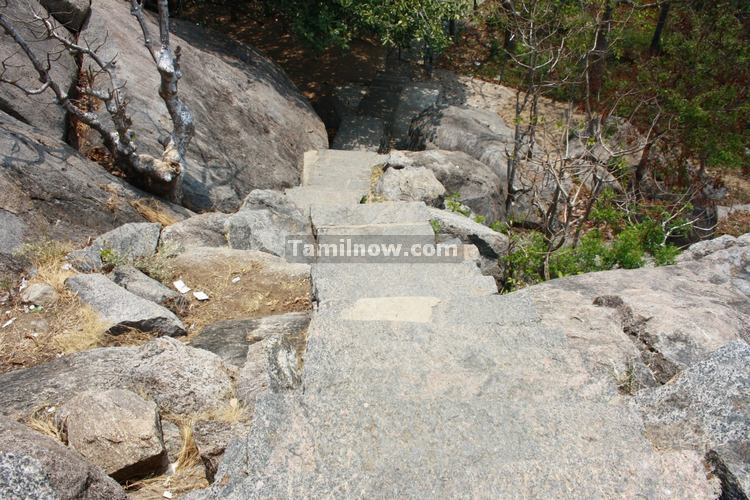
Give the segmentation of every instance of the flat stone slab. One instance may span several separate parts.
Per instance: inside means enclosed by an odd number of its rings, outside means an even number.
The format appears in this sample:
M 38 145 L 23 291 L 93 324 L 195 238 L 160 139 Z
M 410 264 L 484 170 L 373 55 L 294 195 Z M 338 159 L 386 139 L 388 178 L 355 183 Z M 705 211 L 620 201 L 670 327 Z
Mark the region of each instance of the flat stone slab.
M 425 204 L 421 202 L 387 202 L 385 203 L 357 204 L 352 206 L 342 207 L 319 206 L 312 209 L 310 217 L 316 230 L 326 226 L 352 226 L 384 224 L 408 224 L 429 223 L 430 214 Z
M 341 318 L 346 320 L 365 321 L 386 321 L 427 323 L 431 322 L 433 309 L 441 300 L 435 297 L 399 297 L 365 298 L 357 300 L 354 304 L 342 312 Z
M 100 315 L 105 322 L 109 324 L 108 333 L 116 335 L 124 332 L 131 328 L 145 332 L 154 332 L 159 335 L 176 336 L 187 334 L 185 328 L 181 321 L 169 310 L 153 302 L 144 299 L 119 286 L 105 276 L 98 274 L 82 274 L 68 278 L 65 283 L 70 290 L 77 294 L 80 299 Z
M 316 297 L 322 303 L 330 300 L 353 301 L 363 298 L 379 297 L 432 296 L 440 298 L 453 298 L 467 296 L 475 297 L 497 293 L 497 287 L 493 278 L 481 275 L 478 268 L 470 263 L 397 263 L 391 264 L 327 263 L 312 265 L 312 275 Z M 376 277 L 377 281 L 370 286 L 362 286 Z

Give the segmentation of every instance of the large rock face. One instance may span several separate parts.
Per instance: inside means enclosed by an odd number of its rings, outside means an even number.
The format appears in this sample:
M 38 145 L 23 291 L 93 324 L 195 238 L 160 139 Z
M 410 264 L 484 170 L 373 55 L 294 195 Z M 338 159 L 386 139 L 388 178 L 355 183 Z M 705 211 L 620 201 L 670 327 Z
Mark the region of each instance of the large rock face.
M 182 48 L 180 94 L 194 114 L 196 132 L 189 149 L 184 203 L 194 210 L 217 209 L 227 211 L 236 209 L 245 195 L 255 188 L 282 188 L 298 184 L 304 151 L 328 147 L 328 140 L 324 126 L 311 107 L 279 68 L 251 48 L 233 44 L 220 35 L 200 29 L 192 24 L 173 21 L 173 46 Z M 172 127 L 167 111 L 158 94 L 159 75 L 147 51 L 141 44 L 142 34 L 127 2 L 116 0 L 99 0 L 93 3 L 90 19 L 79 37 L 93 45 L 106 41 L 99 54 L 105 59 L 117 56 L 117 77 L 119 82 L 127 82 L 128 105 L 141 153 L 160 153 L 159 136 Z M 153 37 L 159 29 L 148 13 L 147 23 Z
M 191 212 L 157 200 L 108 173 L 98 165 L 85 159 L 60 140 L 53 139 L 5 114 L 0 112 L 0 215 L 0 273 L 3 273 L 12 255 L 25 242 L 48 238 L 80 242 L 91 236 L 96 236 L 128 222 L 143 222 L 144 218 L 137 209 L 139 199 L 153 202 L 168 216 L 178 221 Z
M 3 14 L 10 18 L 21 35 L 29 44 L 33 52 L 40 60 L 45 61 L 48 53 L 54 54 L 51 70 L 51 76 L 60 86 L 64 93 L 71 89 L 77 77 L 78 69 L 73 56 L 63 49 L 58 42 L 51 40 L 39 40 L 37 35 L 45 28 L 40 22 L 33 22 L 32 11 L 44 14 L 46 10 L 35 0 L 9 0 L 3 3 Z M 0 83 L 0 110 L 47 132 L 51 137 L 62 139 L 66 132 L 66 113 L 55 102 L 54 93 L 49 89 L 37 95 L 27 95 L 19 89 L 7 83 Z M 0 33 L 0 60 L 7 64 L 3 78 L 16 81 L 25 88 L 36 89 L 40 87 L 39 77 L 27 57 L 9 35 L 3 29 Z
M 0 488 L 3 498 L 34 498 L 36 494 L 42 494 L 52 489 L 54 496 L 43 496 L 35 498 L 51 498 L 92 500 L 104 498 L 115 500 L 123 500 L 127 498 L 122 488 L 99 467 L 89 464 L 81 455 L 49 437 L 36 432 L 19 423 L 4 417 L 0 417 L 0 458 L 0 471 L 3 480 Z M 22 496 L 6 495 L 6 488 L 13 488 L 11 492 Z M 24 486 L 13 482 L 29 480 Z M 8 459 L 8 454 L 13 454 L 16 458 Z M 46 480 L 41 479 L 46 475 Z M 10 467 L 9 462 L 14 465 Z

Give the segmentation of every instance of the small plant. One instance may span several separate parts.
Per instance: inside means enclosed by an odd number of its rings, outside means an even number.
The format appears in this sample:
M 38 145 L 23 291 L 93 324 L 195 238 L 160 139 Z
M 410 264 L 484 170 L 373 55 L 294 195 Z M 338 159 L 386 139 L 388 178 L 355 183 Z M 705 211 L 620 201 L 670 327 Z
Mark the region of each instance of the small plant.
M 618 389 L 621 394 L 632 396 L 635 395 L 640 388 L 640 385 L 637 379 L 634 360 L 630 359 L 626 364 L 625 370 L 622 374 L 618 374 L 615 368 L 615 375 L 617 382 Z
M 445 198 L 445 205 L 446 209 L 454 213 L 457 213 L 466 217 L 469 217 L 471 214 L 471 209 L 462 203 L 459 193 L 454 193 Z
M 169 284 L 174 273 L 172 262 L 175 256 L 179 254 L 181 249 L 178 244 L 164 243 L 159 246 L 156 253 L 150 256 L 138 259 L 134 262 L 134 266 L 142 272 L 152 278 L 165 284 Z
M 104 247 L 106 248 L 101 249 L 99 253 L 100 257 L 105 269 L 111 269 L 125 263 L 125 259 L 112 249 Z
M 475 215 L 474 217 L 474 221 L 480 224 L 485 224 L 486 222 L 486 217 L 482 215 Z
M 434 234 L 437 235 L 442 231 L 442 227 L 440 222 L 435 219 L 431 219 L 430 223 L 432 227 Z

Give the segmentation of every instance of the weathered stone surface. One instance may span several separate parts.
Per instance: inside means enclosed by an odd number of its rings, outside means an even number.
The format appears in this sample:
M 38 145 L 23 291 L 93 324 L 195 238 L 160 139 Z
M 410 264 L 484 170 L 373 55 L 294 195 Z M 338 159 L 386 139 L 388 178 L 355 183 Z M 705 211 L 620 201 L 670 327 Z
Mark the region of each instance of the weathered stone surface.
M 207 326 L 196 336 L 191 340 L 190 346 L 212 352 L 220 357 L 227 363 L 239 367 L 243 365 L 246 358 L 249 342 L 248 335 L 255 327 L 257 320 L 247 319 L 249 320 L 231 320 L 221 321 Z
M 383 120 L 377 117 L 356 115 L 348 115 L 342 119 L 332 145 L 332 149 L 337 150 L 350 150 L 378 152 L 385 145 L 386 139 L 385 124 Z
M 36 432 L 21 424 L 4 417 L 0 417 L 0 453 L 14 455 L 18 457 L 28 457 L 24 462 L 28 464 L 29 459 L 35 461 L 35 465 L 39 464 L 47 480 L 47 486 L 36 484 L 43 491 L 54 490 L 53 498 L 94 500 L 104 498 L 116 500 L 126 500 L 126 495 L 122 488 L 100 468 L 87 462 L 83 457 L 54 439 Z M 26 495 L 33 496 L 29 490 Z M 4 488 L 0 485 L 0 491 Z
M 239 212 L 231 216 L 225 225 L 230 248 L 246 250 L 257 250 L 279 256 L 284 255 L 286 236 L 299 233 L 304 230 L 304 226 L 291 219 L 275 216 L 268 211 L 257 210 Z
M 433 172 L 423 167 L 396 168 L 392 167 L 386 170 L 376 185 L 375 191 L 388 201 L 422 201 L 428 205 L 439 206 L 446 193 L 444 186 L 437 180 Z
M 161 420 L 162 430 L 162 436 L 169 463 L 172 464 L 177 461 L 183 445 L 182 433 L 179 427 L 174 423 L 167 420 Z
M 280 288 L 295 281 L 309 279 L 310 266 L 306 264 L 288 263 L 282 258 L 267 253 L 254 250 L 243 250 L 227 248 L 193 247 L 174 258 L 175 268 L 184 274 L 197 273 L 217 272 L 222 269 L 226 271 L 248 269 L 253 270 L 253 279 L 269 287 Z
M 482 255 L 492 258 L 496 258 L 506 253 L 508 245 L 508 237 L 493 230 L 488 227 L 460 214 L 438 209 L 431 208 L 430 213 L 431 219 L 437 222 L 440 226 L 440 232 L 452 235 L 459 238 L 464 242 L 474 244 L 479 250 Z
M 701 453 L 713 453 L 726 469 L 720 475 L 723 485 L 728 482 L 735 482 L 739 490 L 746 498 L 750 493 L 750 390 L 750 346 L 744 341 L 738 340 L 728 344 L 712 353 L 703 360 L 691 366 L 677 376 L 670 384 L 638 394 L 637 403 L 642 412 L 647 433 L 656 446 L 663 449 L 693 449 Z M 735 492 L 734 499 L 743 497 Z
M 172 338 L 162 337 L 143 346 L 139 351 L 140 359 L 129 373 L 135 386 L 144 388 L 148 395 L 155 400 L 160 410 L 182 415 L 207 411 L 222 406 L 229 398 L 233 390 L 232 381 L 236 374 L 235 370 L 224 364 L 218 356 L 205 350 L 191 348 Z
M 62 141 L 45 136 L 41 131 L 28 126 L 0 112 L 0 193 L 0 223 L 4 229 L 0 233 L 0 254 L 12 254 L 22 243 L 38 240 L 43 236 L 51 239 L 66 240 L 82 243 L 89 237 L 95 237 L 128 222 L 142 222 L 145 218 L 130 204 L 142 199 L 152 201 L 177 221 L 190 213 L 187 210 L 159 201 L 128 185 L 96 164 L 82 157 Z
M 26 455 L 0 452 L 0 497 L 10 499 L 55 498 L 56 494 L 51 485 L 41 463 L 37 460 Z
M 40 0 L 40 2 L 55 19 L 71 31 L 78 32 L 83 26 L 89 15 L 91 7 L 91 0 Z
M 30 368 L 13 371 L 0 375 L 0 413 L 18 418 L 24 418 L 40 407 L 58 406 L 83 391 L 123 389 L 146 395 L 155 401 L 161 412 L 167 412 L 177 415 L 190 415 L 209 411 L 227 405 L 233 391 L 233 379 L 236 375 L 236 369 L 228 366 L 216 355 L 201 349 L 195 349 L 169 337 L 160 337 L 140 347 L 99 348 L 58 358 L 50 362 Z
M 80 274 L 67 279 L 65 283 L 68 288 L 77 294 L 79 298 L 97 312 L 105 322 L 109 324 L 108 333 L 116 335 L 124 332 L 131 328 L 144 332 L 153 332 L 159 335 L 179 336 L 186 333 L 184 325 L 172 312 L 119 286 L 101 274 Z
M 244 207 L 235 214 L 229 217 L 225 223 L 225 231 L 230 248 L 246 250 L 257 250 L 280 256 L 284 255 L 287 237 L 291 235 L 305 235 L 309 233 L 308 225 L 302 215 L 290 201 L 278 209 L 270 208 L 263 209 L 253 208 L 252 200 L 251 204 Z
M 58 300 L 58 295 L 53 287 L 45 283 L 36 283 L 30 285 L 21 292 L 21 299 L 24 303 L 43 306 L 44 307 L 48 307 L 54 304 Z
M 303 153 L 308 150 L 328 147 L 328 140 L 324 125 L 306 100 L 277 66 L 251 48 L 231 41 L 223 35 L 205 30 L 191 23 L 171 18 L 172 44 L 182 49 L 180 95 L 193 111 L 196 131 L 188 152 L 184 197 L 185 206 L 202 211 L 212 208 L 224 211 L 236 210 L 245 195 L 255 188 L 280 188 L 299 184 Z M 98 53 L 106 60 L 117 55 L 117 82 L 127 82 L 128 107 L 133 119 L 133 131 L 138 135 L 140 153 L 160 154 L 159 136 L 172 127 L 166 108 L 158 93 L 159 75 L 147 50 L 136 40 L 140 29 L 127 4 L 116 0 L 94 1 L 89 21 L 79 38 L 94 46 L 106 42 Z M 147 13 L 146 20 L 150 33 L 159 33 L 152 15 Z M 83 61 L 84 68 L 88 68 L 91 61 Z
M 489 221 L 501 220 L 505 212 L 504 201 L 504 194 L 505 186 L 501 185 L 500 178 L 486 165 L 463 152 L 459 151 L 426 150 L 417 152 L 399 151 L 393 152 L 389 155 L 387 165 L 392 166 L 403 166 L 424 167 L 431 170 L 437 179 L 445 188 L 448 195 L 457 193 L 462 203 L 469 207 L 474 213 L 484 216 Z
M 227 446 L 235 436 L 245 430 L 245 426 L 241 423 L 237 424 L 233 424 L 229 422 L 212 420 L 199 420 L 193 424 L 193 437 L 206 472 L 206 477 L 210 483 L 213 481 L 220 462 L 225 452 Z
M 76 450 L 90 462 L 102 467 L 109 475 L 119 481 L 142 477 L 153 473 L 157 473 L 165 467 L 167 458 L 162 440 L 161 426 L 156 404 L 145 400 L 130 391 L 115 389 L 102 392 L 96 391 L 84 392 L 65 402 L 56 417 L 65 431 L 69 447 Z
M 132 266 L 125 265 L 116 267 L 109 275 L 110 279 L 115 283 L 126 290 L 144 299 L 161 305 L 165 305 L 179 300 L 181 296 L 161 283 L 151 278 Z
M 274 190 L 253 190 L 244 200 L 240 210 L 260 210 L 265 209 L 269 210 L 275 214 L 300 219 L 305 218 L 299 209 L 283 192 Z
M 29 44 L 33 52 L 40 60 L 45 61 L 48 53 L 56 54 L 51 66 L 50 74 L 65 92 L 72 86 L 77 74 L 77 67 L 72 55 L 63 49 L 61 43 L 39 36 L 45 30 L 43 22 L 33 20 L 33 12 L 44 12 L 44 8 L 35 0 L 9 0 L 3 4 L 3 11 L 13 23 L 15 27 Z M 18 119 L 42 130 L 55 139 L 62 139 L 66 132 L 65 111 L 55 103 L 54 91 L 47 89 L 39 95 L 28 95 L 12 85 L 3 83 L 0 87 L 0 111 L 5 112 Z M 9 35 L 4 30 L 0 35 L 0 59 L 6 63 L 3 77 L 15 81 L 27 89 L 38 89 L 41 85 L 38 74 L 27 57 Z M 4 148 L 0 148 L 3 151 L 11 151 Z
M 126 262 L 131 262 L 140 258 L 150 257 L 155 254 L 158 246 L 161 226 L 155 223 L 129 223 L 121 226 L 97 237 L 90 246 L 80 250 L 73 251 L 68 255 L 68 259 L 78 269 L 84 272 L 100 271 L 105 264 L 102 259 L 103 252 L 112 260 Z
M 227 245 L 227 239 L 224 230 L 224 225 L 229 215 L 221 213 L 207 213 L 194 216 L 166 227 L 162 230 L 161 237 L 161 242 L 166 245 L 174 245 L 182 247 L 196 246 L 201 247 L 219 247 Z
M 411 140 L 410 149 L 420 150 L 427 149 L 437 149 L 453 151 L 462 151 L 488 166 L 500 181 L 499 188 L 504 198 L 508 187 L 508 152 L 513 150 L 513 132 L 498 115 L 491 111 L 463 106 L 449 106 L 442 108 L 432 108 L 415 119 L 410 132 Z M 505 216 L 530 224 L 538 224 L 544 214 L 537 206 L 549 203 L 557 186 L 554 177 L 536 162 L 520 162 L 517 167 L 513 187 L 516 192 L 511 212 Z M 528 146 L 523 146 L 520 152 L 520 158 L 526 158 Z M 561 180 L 567 188 L 571 184 L 569 177 Z
M 301 364 L 296 341 L 291 336 L 279 335 L 274 335 L 249 346 L 246 361 L 240 372 L 237 389 L 237 397 L 250 408 L 254 408 L 257 397 L 269 391 L 278 392 L 299 387 L 301 380 Z
M 297 312 L 265 317 L 256 319 L 232 320 L 222 321 L 205 327 L 191 342 L 192 346 L 213 352 L 221 357 L 225 362 L 241 367 L 245 362 L 249 345 L 275 335 L 284 335 L 299 336 L 303 333 L 310 321 L 309 313 Z

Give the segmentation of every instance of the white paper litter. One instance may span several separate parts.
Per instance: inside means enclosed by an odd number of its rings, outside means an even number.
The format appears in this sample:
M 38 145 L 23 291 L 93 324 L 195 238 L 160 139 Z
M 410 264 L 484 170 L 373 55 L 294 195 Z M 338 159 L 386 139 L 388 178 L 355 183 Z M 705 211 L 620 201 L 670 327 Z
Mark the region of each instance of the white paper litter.
M 185 294 L 192 290 L 191 289 L 191 288 L 186 285 L 183 280 L 180 280 L 173 282 L 174 287 L 182 294 Z
M 62 270 L 63 270 L 67 271 L 72 270 L 72 265 L 70 263 L 66 263 L 62 265 Z
M 193 292 L 193 294 L 196 299 L 200 301 L 204 301 L 209 300 L 209 296 L 205 293 L 201 291 L 197 291 Z
M 5 322 L 2 326 L 2 328 L 5 328 L 13 324 L 16 319 L 15 317 L 14 317 Z
M 236 283 L 240 282 L 241 278 L 239 277 L 240 276 L 236 277 L 232 279 L 232 283 L 236 284 Z
M 173 496 L 172 492 L 167 490 L 168 491 L 164 491 L 163 496 L 164 498 L 171 499 L 173 498 Z

